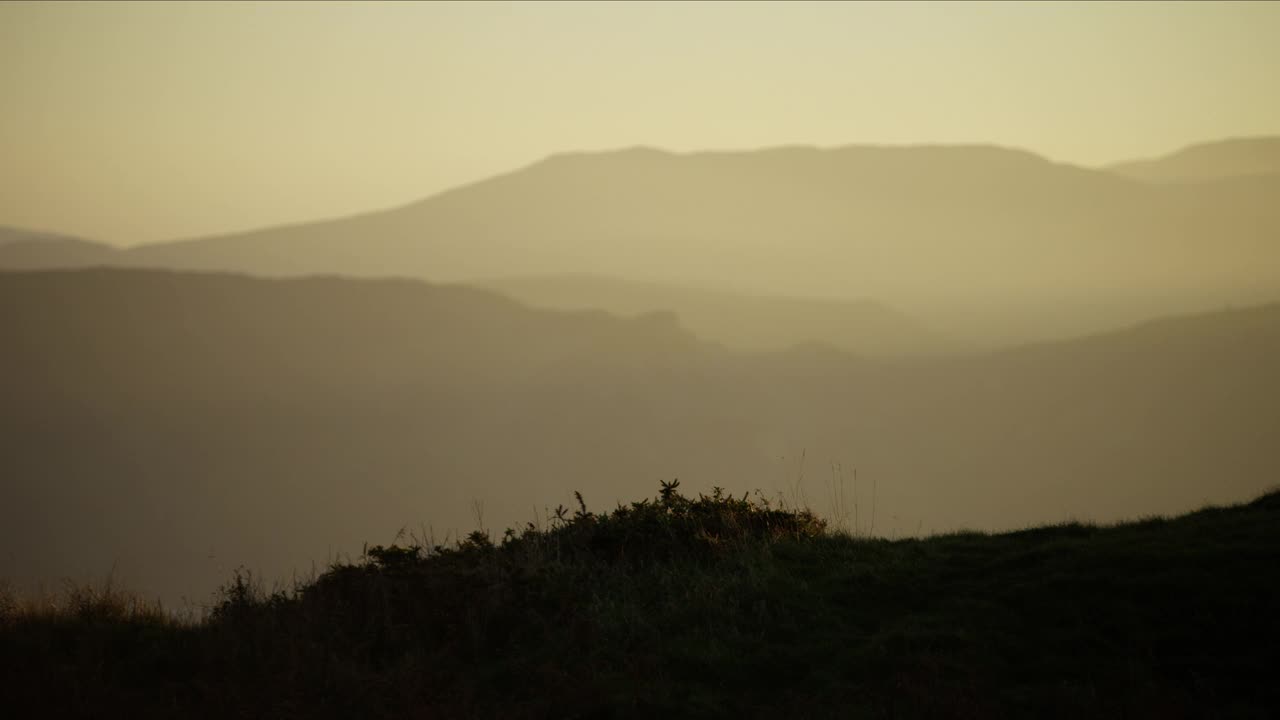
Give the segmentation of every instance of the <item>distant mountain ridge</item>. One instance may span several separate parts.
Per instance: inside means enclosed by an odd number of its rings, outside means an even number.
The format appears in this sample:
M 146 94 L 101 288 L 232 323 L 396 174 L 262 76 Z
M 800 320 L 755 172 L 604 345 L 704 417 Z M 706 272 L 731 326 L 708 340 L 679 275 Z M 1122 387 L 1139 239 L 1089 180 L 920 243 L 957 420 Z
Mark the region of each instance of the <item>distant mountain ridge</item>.
M 1077 516 L 1106 520 L 1246 497 L 1274 484 L 1280 462 L 1272 428 L 1280 427 L 1280 304 L 1173 318 L 1099 335 L 990 353 L 893 361 L 864 359 L 812 344 L 772 353 L 736 353 L 699 340 L 666 312 L 631 317 L 534 309 L 487 290 L 405 280 L 322 277 L 277 279 L 173 271 L 98 269 L 0 273 L 0 438 L 0 545 L 31 550 L 0 557 L 0 576 L 97 577 L 120 558 L 122 579 L 145 592 L 196 592 L 252 557 L 271 578 L 323 559 L 327 547 L 356 552 L 360 542 L 384 539 L 387 527 L 432 525 L 440 535 L 473 528 L 472 501 L 484 502 L 482 523 L 498 528 L 528 521 L 535 505 L 580 489 L 593 505 L 606 506 L 651 486 L 655 478 L 679 477 L 695 491 L 719 485 L 732 492 L 792 488 L 806 474 L 808 496 L 819 509 L 835 463 L 856 471 L 865 514 L 869 482 L 877 483 L 881 533 L 949 529 L 957 526 L 1010 527 Z
M 940 351 L 952 347 L 952 343 L 904 314 L 871 300 L 829 300 L 736 293 L 594 275 L 546 275 L 503 278 L 476 282 L 477 286 L 492 289 L 536 307 L 559 309 L 598 308 L 615 314 L 632 315 L 660 308 L 675 312 L 683 325 L 696 335 L 741 350 L 775 350 L 818 341 L 863 355 L 912 355 Z
M 1219 180 L 1280 173 L 1280 137 L 1256 137 L 1252 138 L 1239 138 L 1192 145 L 1170 154 L 1156 158 L 1118 163 L 1107 167 L 1112 172 L 1141 181 L 1162 183 L 1177 182 L 1208 182 Z
M 1030 152 L 987 146 L 853 146 L 824 150 L 794 146 L 745 152 L 671 153 L 644 147 L 608 152 L 558 154 L 519 170 L 447 191 L 406 206 L 344 218 L 133 247 L 119 252 L 117 264 L 180 269 L 214 269 L 270 275 L 333 273 L 356 275 L 409 275 L 441 282 L 521 274 L 592 273 L 710 286 L 714 283 L 783 294 L 881 296 L 886 289 L 918 289 L 937 273 L 919 268 L 919 251 L 938 252 L 956 271 L 1025 245 L 1040 252 L 1060 238 L 1081 253 L 1106 244 L 1094 233 L 1115 234 L 1108 221 L 1138 222 L 1156 211 L 1187 215 L 1183 194 L 1137 186 L 1112 173 L 1056 164 Z M 1054 257 L 1052 280 L 1083 268 Z M 1214 212 L 1214 198 L 1207 198 L 1193 213 Z M 903 242 L 913 246 L 910 260 L 896 257 Z M 1180 223 L 1151 228 L 1178 236 Z M 832 284 L 833 263 L 844 281 Z
M 417 277 L 435 282 L 474 282 L 514 276 L 589 275 L 758 295 L 878 300 L 951 334 L 987 334 L 1001 341 L 1066 335 L 1133 322 L 1145 316 L 1233 304 L 1256 304 L 1280 297 L 1280 174 L 1239 175 L 1215 182 L 1148 182 L 1131 179 L 1115 168 L 1098 170 L 1054 163 L 1027 151 L 989 146 L 926 146 L 852 146 L 830 149 L 787 147 L 744 152 L 673 153 L 647 148 L 555 155 L 530 166 L 441 193 L 402 207 L 343 218 L 127 248 L 81 247 L 58 253 L 25 242 L 0 246 L 0 267 L 21 268 L 101 265 L 242 272 L 266 276 L 322 274 Z M 985 329 L 967 327 L 986 317 Z
M 0 225 L 0 246 L 21 242 L 41 242 L 77 240 L 83 242 L 89 242 L 78 238 L 58 233 L 6 226 Z

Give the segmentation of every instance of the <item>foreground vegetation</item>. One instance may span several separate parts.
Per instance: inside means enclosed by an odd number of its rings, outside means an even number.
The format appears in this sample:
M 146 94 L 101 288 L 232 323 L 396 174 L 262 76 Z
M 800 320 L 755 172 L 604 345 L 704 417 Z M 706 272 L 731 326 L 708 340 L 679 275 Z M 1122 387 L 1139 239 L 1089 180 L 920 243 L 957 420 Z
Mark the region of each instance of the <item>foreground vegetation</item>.
M 1244 505 L 1110 527 L 1068 524 L 997 535 L 966 533 L 894 542 L 831 532 L 810 513 L 780 510 L 757 498 L 681 495 L 673 481 L 656 498 L 604 513 L 558 510 L 548 527 L 509 531 L 496 541 L 480 531 L 451 547 L 372 547 L 358 563 L 338 565 L 294 591 L 265 593 L 242 575 L 229 583 L 209 617 L 184 621 L 116 592 L 77 591 L 44 603 L 0 597 L 0 684 L 6 715 L 68 717 L 725 717 L 1271 717 L 1280 711 L 1280 572 L 1280 492 Z

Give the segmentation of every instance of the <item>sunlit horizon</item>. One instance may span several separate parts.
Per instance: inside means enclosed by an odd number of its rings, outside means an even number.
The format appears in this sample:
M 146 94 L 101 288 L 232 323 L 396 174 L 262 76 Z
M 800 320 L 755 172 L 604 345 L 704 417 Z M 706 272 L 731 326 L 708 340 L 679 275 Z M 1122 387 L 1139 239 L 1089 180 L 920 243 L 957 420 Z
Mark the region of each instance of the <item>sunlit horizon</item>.
M 1280 6 L 1270 3 L 1052 4 L 977 3 L 729 4 L 428 3 L 210 4 L 17 2 L 0 5 L 0 82 L 9 110 L 0 121 L 0 224 L 65 233 L 124 246 L 309 221 L 398 206 L 563 153 L 649 146 L 680 152 L 803 146 L 977 144 L 1017 148 L 1086 168 L 1163 155 L 1200 142 L 1280 134 L 1280 99 L 1273 90 L 1273 68 L 1280 66 Z

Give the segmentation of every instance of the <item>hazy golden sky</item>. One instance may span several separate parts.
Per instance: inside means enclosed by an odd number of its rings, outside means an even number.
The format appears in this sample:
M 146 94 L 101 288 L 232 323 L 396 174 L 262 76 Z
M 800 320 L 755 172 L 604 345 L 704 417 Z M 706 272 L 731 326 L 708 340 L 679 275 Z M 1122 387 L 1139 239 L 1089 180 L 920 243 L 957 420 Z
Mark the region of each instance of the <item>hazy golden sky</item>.
M 650 145 L 676 150 L 798 144 L 977 142 L 1025 147 L 1060 161 L 1091 165 L 1168 152 L 1192 142 L 1280 132 L 1280 3 L 732 4 L 342 4 L 0 3 L 0 224 L 70 232 L 125 245 L 345 214 L 398 204 L 567 150 Z

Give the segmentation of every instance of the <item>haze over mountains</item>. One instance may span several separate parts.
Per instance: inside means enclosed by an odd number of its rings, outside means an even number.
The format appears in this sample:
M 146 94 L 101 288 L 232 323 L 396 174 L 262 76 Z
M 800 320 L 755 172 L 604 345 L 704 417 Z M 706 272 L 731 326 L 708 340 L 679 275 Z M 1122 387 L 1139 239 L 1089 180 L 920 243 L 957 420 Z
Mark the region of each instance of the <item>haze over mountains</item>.
M 445 533 L 520 525 L 578 488 L 595 507 L 644 494 L 658 478 L 680 477 L 689 488 L 802 492 L 816 508 L 827 512 L 828 482 L 856 482 L 857 523 L 889 535 L 968 527 L 1005 528 L 1075 516 L 1107 520 L 1247 497 L 1275 483 L 1280 464 L 1274 428 L 1280 427 L 1280 305 L 1175 318 L 1104 335 L 959 358 L 875 361 L 814 347 L 767 353 L 734 353 L 694 337 L 669 312 L 624 319 L 599 312 L 537 311 L 485 290 L 401 280 L 321 278 L 267 279 L 187 272 L 101 269 L 0 274 L 0 323 L 7 343 L 0 357 L 0 474 L 6 478 L 0 498 L 1 575 L 23 582 L 67 576 L 99 577 L 114 565 L 121 579 L 144 592 L 198 599 L 241 563 L 277 579 L 367 542 L 386 542 L 398 527 Z
M 567 154 L 392 210 L 246 233 L 121 248 L 52 233 L 0 228 L 0 410 L 1 542 L 0 575 L 23 582 L 99 575 L 113 566 L 140 591 L 199 598 L 241 563 L 279 578 L 407 527 L 444 534 L 521 525 L 579 489 L 596 505 L 645 495 L 656 479 L 680 477 L 690 488 L 776 491 L 877 533 L 908 534 L 966 527 L 1007 528 L 1074 517 L 1109 520 L 1248 498 L 1280 477 L 1280 305 L 1280 175 L 1273 164 L 1278 139 L 1200 145 L 1160 159 L 1092 171 L 997 147 L 859 147 L 678 154 L 649 149 Z M 830 487 L 854 481 L 855 508 L 828 505 Z
M 1111 171 L 1134 179 L 1152 182 L 1200 182 L 1269 174 L 1280 174 L 1280 139 L 1271 137 L 1233 139 L 1190 146 L 1164 157 L 1119 163 L 1108 167 Z
M 1280 717 L 1280 537 L 1280 2 L 1274 3 L 170 3 L 0 3 L 0 477 L 0 709 L 13 717 L 529 718 L 568 717 Z
M 1065 336 L 1119 326 L 1154 315 L 1268 301 L 1280 290 L 1280 175 L 1272 171 L 1280 139 L 1266 138 L 1199 145 L 1161 159 L 1094 170 L 1053 163 L 1028 152 L 988 146 L 845 147 L 826 150 L 793 146 L 748 152 L 670 153 L 647 148 L 557 155 L 528 167 L 400 207 L 353 217 L 115 250 L 91 245 L 20 242 L 0 246 L 0 267 L 21 268 L 105 265 L 231 271 L 270 276 L 321 274 L 418 277 L 436 282 L 484 282 L 515 276 L 597 275 L 670 287 L 846 301 L 876 301 L 915 318 L 887 334 L 901 338 L 918 324 L 956 339 L 986 345 Z M 578 300 L 581 286 L 552 289 L 549 276 L 527 300 L 556 296 L 554 305 L 626 310 L 608 299 L 630 292 L 618 289 Z M 839 344 L 873 354 L 900 351 L 893 343 Z M 653 310 L 673 308 L 689 299 L 655 296 Z M 714 331 L 699 321 L 708 338 L 731 342 L 742 333 Z
M 616 314 L 635 315 L 663 308 L 674 312 L 685 327 L 700 337 L 719 342 L 734 350 L 775 350 L 803 344 L 820 343 L 866 355 L 900 356 L 926 354 L 953 349 L 956 344 L 907 316 L 872 300 L 831 300 L 750 294 L 629 280 L 598 275 L 545 275 L 503 278 L 475 283 L 536 307 L 567 310 L 597 307 Z

